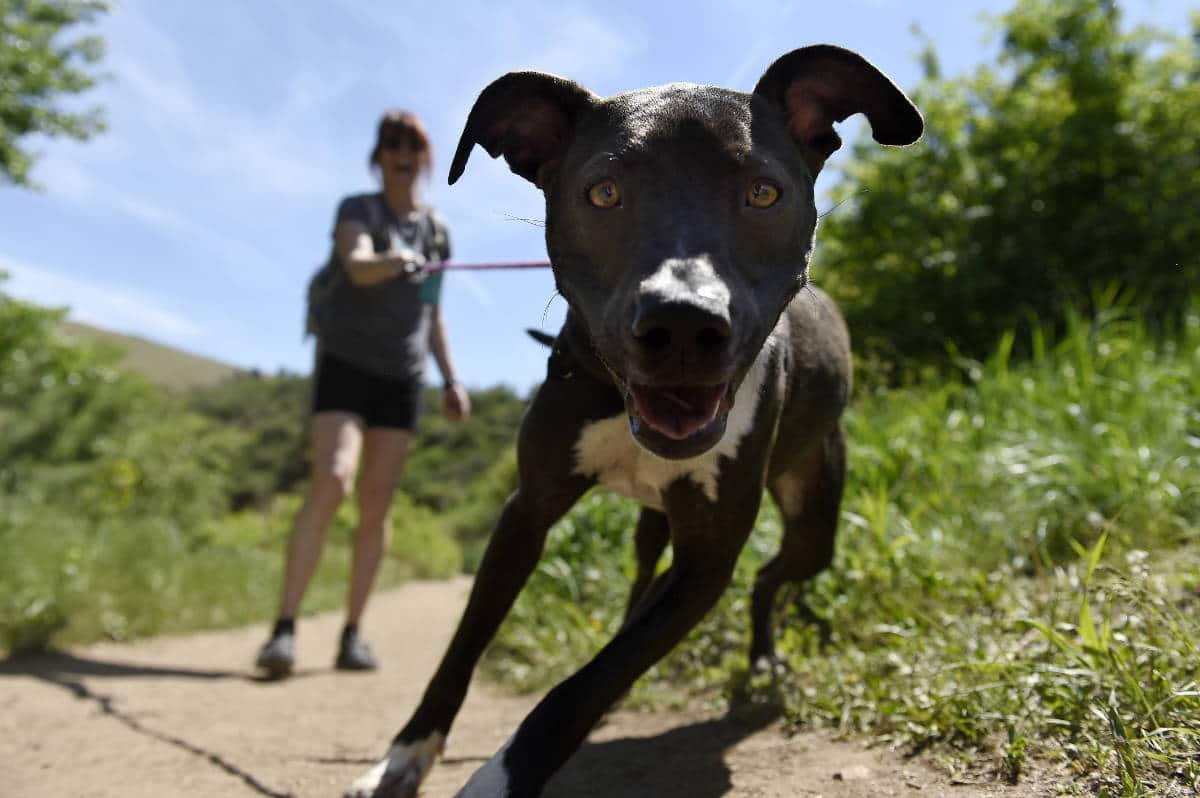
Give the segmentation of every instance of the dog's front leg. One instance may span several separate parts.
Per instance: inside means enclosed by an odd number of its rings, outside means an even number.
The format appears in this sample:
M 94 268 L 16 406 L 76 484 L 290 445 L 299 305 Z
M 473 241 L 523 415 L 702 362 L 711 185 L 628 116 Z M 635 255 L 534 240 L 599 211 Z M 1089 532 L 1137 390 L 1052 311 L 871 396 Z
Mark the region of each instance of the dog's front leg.
M 666 516 L 661 512 L 648 508 L 642 508 L 635 532 L 635 546 L 637 566 L 636 576 L 627 601 L 625 616 L 628 619 L 649 588 L 654 578 L 657 564 L 670 539 L 670 532 Z
M 761 487 L 717 504 L 711 503 L 694 483 L 680 479 L 667 490 L 667 504 L 675 558 L 670 568 L 655 580 L 616 637 L 577 673 L 553 689 L 523 722 L 508 743 L 472 777 L 457 798 L 535 798 L 552 775 L 576 751 L 608 708 L 631 688 L 635 680 L 674 647 L 716 603 L 731 578 L 739 552 L 753 524 L 761 498 Z
M 346 798 L 411 798 L 440 754 L 444 741 L 465 697 L 474 668 L 537 562 L 549 527 L 563 513 L 547 511 L 547 505 L 531 501 L 520 491 L 508 500 L 480 566 L 462 619 L 439 667 L 411 719 L 396 737 L 384 758 L 353 784 L 346 794 Z M 564 507 L 570 507 L 573 499 L 563 502 Z
M 477 572 L 465 612 L 443 658 L 412 717 L 394 739 L 385 757 L 355 782 L 345 794 L 346 798 L 412 798 L 434 763 L 464 699 L 477 662 L 539 560 L 548 530 L 594 482 L 573 472 L 572 421 L 583 423 L 569 412 L 589 409 L 589 397 L 578 395 L 583 388 L 547 383 L 539 392 L 522 425 L 518 446 L 519 489 L 506 502 Z

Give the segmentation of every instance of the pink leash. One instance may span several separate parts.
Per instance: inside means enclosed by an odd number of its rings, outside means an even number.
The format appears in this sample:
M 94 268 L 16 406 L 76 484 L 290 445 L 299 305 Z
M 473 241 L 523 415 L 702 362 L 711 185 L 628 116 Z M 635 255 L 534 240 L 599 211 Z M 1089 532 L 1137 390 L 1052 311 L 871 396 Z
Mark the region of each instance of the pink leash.
M 517 261 L 513 262 L 452 263 L 431 263 L 420 266 L 411 263 L 409 268 L 405 270 L 413 274 L 418 271 L 435 272 L 454 270 L 481 270 L 550 268 L 551 264 L 547 261 Z

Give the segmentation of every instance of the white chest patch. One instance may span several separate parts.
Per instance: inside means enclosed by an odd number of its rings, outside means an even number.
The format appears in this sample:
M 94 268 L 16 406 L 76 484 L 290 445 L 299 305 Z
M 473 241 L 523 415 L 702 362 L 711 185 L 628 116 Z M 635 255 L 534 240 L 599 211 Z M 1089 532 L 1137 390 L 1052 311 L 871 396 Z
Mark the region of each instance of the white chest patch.
M 720 474 L 720 457 L 735 458 L 741 441 L 753 426 L 766 374 L 766 366 L 775 343 L 773 335 L 767 341 L 737 392 L 724 434 L 714 447 L 698 457 L 682 460 L 664 459 L 641 447 L 631 433 L 627 416 L 622 414 L 584 425 L 576 444 L 576 474 L 594 477 L 600 483 L 653 509 L 663 510 L 662 491 L 673 482 L 686 476 L 698 485 L 713 504 L 718 501 L 718 478 Z

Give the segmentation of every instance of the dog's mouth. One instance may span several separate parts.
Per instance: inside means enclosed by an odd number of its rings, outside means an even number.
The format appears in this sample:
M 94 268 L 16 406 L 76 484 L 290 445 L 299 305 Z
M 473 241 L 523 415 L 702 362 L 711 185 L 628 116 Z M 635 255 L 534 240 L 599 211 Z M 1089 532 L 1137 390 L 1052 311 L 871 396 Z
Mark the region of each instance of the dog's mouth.
M 653 386 L 629 382 L 626 386 L 625 401 L 632 432 L 644 445 L 663 456 L 676 458 L 693 456 L 709 448 L 723 434 L 726 420 L 732 401 L 729 381 L 714 385 L 681 385 Z

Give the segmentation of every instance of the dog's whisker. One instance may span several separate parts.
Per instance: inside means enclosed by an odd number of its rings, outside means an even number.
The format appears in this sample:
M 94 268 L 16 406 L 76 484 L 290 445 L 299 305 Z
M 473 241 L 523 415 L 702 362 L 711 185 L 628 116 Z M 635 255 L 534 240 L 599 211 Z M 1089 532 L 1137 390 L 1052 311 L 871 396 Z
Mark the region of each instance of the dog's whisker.
M 544 309 L 542 319 L 542 323 L 544 326 L 550 307 L 556 298 L 561 297 L 561 292 L 555 291 L 551 296 L 547 302 Z
M 523 222 L 532 226 L 545 228 L 545 224 L 544 220 L 518 216 L 504 212 L 503 216 L 510 221 L 516 221 Z
M 852 199 L 863 194 L 869 193 L 869 188 L 864 188 L 843 199 L 830 208 L 818 215 L 818 219 L 821 219 L 837 210 Z

